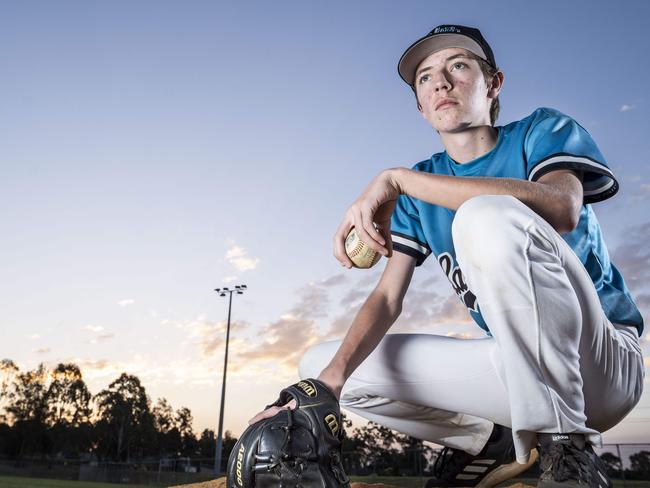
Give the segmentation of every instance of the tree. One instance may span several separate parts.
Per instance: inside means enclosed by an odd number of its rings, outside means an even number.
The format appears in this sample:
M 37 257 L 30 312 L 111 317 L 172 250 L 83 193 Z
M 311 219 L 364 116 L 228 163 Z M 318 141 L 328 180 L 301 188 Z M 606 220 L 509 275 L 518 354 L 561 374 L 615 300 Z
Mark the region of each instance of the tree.
M 399 446 L 399 434 L 386 427 L 372 421 L 366 425 L 354 430 L 354 436 L 357 440 L 356 443 L 362 469 L 365 468 L 370 468 L 372 473 L 383 475 L 398 475 L 397 459 L 401 454 Z
M 187 456 L 196 455 L 197 446 L 197 441 L 192 429 L 193 419 L 191 412 L 187 407 L 181 407 L 176 413 L 176 428 L 177 428 L 181 438 L 181 454 Z
M 433 448 L 424 445 L 422 440 L 395 431 L 371 421 L 366 426 L 354 429 L 353 434 L 350 438 L 346 432 L 343 438 L 343 458 L 344 466 L 348 471 L 363 474 L 375 473 L 381 475 L 403 475 L 414 476 L 421 475 L 427 468 L 434 456 Z M 345 418 L 344 427 L 352 424 Z
M 159 398 L 153 410 L 154 424 L 157 431 L 161 433 L 168 433 L 174 426 L 174 413 L 172 408 L 168 401 L 164 398 Z
M 631 470 L 638 473 L 646 474 L 650 474 L 650 451 L 643 450 L 630 456 Z
M 232 435 L 232 433 L 228 430 L 226 430 L 222 441 L 222 460 L 228 460 L 233 449 L 238 439 Z
M 116 460 L 129 461 L 133 455 L 141 459 L 146 453 L 155 451 L 155 432 L 154 423 L 145 389 L 141 384 L 139 379 L 135 376 L 122 373 L 119 378 L 111 383 L 107 389 L 101 391 L 96 398 L 99 417 L 98 428 L 100 435 L 99 442 L 102 452 L 107 456 Z
M 60 453 L 75 457 L 79 456 L 83 452 L 88 452 L 92 441 L 92 428 L 89 419 L 92 412 L 90 402 L 92 397 L 82 377 L 79 367 L 73 363 L 66 364 L 60 363 L 51 373 L 51 381 L 46 393 L 47 413 L 47 423 L 50 427 L 50 436 L 52 443 L 53 452 Z
M 16 377 L 19 372 L 19 369 L 13 361 L 8 359 L 0 360 L 0 423 L 7 422 L 6 408 L 8 405 L 8 400 L 15 390 L 15 383 Z
M 607 473 L 610 476 L 614 477 L 619 475 L 621 471 L 622 467 L 621 459 L 617 456 L 609 452 L 605 452 L 599 456 L 601 460 L 602 460 L 606 467 Z
M 9 415 L 9 421 L 12 425 L 15 443 L 10 449 L 9 455 L 17 456 L 41 454 L 50 451 L 50 442 L 45 421 L 47 413 L 46 393 L 47 371 L 42 363 L 36 369 L 23 373 L 18 373 L 15 377 L 12 388 L 7 397 L 7 405 L 5 409 Z
M 32 421 L 44 423 L 47 413 L 46 383 L 48 374 L 43 364 L 41 364 L 34 370 L 17 374 L 15 379 L 13 391 L 10 391 L 8 395 L 9 404 L 5 410 L 10 414 L 11 420 L 15 422 L 26 421 Z
M 205 458 L 215 458 L 216 444 L 215 431 L 208 429 L 204 429 L 202 432 L 198 441 L 198 453 L 200 457 Z M 230 434 L 229 431 L 226 431 L 226 437 Z
M 46 393 L 47 413 L 47 418 L 50 425 L 64 425 L 76 427 L 87 421 L 91 413 L 90 403 L 91 397 L 78 366 L 74 364 L 66 364 L 60 363 L 52 372 L 52 380 Z
M 158 439 L 159 456 L 178 455 L 182 447 L 180 434 L 175 424 L 174 412 L 171 406 L 165 398 L 159 398 L 153 410 L 154 425 L 156 430 L 156 435 Z

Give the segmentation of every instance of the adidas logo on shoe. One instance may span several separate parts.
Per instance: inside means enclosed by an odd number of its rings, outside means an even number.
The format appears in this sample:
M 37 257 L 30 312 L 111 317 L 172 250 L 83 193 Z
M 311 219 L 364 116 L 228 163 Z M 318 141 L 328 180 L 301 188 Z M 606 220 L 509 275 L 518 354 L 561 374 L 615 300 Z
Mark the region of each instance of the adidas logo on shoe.
M 537 488 L 581 488 L 585 487 L 594 488 L 613 488 L 613 484 L 607 475 L 607 468 L 598 456 L 582 434 L 539 433 L 538 437 L 540 452 L 540 465 L 541 473 Z

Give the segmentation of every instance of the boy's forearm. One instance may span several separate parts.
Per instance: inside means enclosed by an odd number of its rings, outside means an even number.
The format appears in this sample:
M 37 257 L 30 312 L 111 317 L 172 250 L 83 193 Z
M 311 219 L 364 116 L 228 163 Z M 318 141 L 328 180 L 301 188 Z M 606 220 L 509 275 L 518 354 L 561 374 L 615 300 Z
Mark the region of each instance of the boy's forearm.
M 512 195 L 527 205 L 546 220 L 560 232 L 571 231 L 576 224 L 570 216 L 579 216 L 582 199 L 575 198 L 575 183 L 550 185 L 511 178 L 465 177 L 431 174 L 403 168 L 388 169 L 388 176 L 400 192 L 429 203 L 455 210 L 470 198 L 481 195 Z
M 375 348 L 399 315 L 402 306 L 398 304 L 391 304 L 383 294 L 373 291 L 369 296 L 356 316 L 336 354 L 321 375 L 331 381 L 341 386 L 354 371 Z

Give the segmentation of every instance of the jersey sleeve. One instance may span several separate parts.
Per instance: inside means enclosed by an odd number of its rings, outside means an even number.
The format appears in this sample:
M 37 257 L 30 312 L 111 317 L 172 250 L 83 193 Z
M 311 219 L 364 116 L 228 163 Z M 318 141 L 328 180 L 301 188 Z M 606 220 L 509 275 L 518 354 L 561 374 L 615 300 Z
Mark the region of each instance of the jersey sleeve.
M 398 199 L 391 221 L 391 234 L 393 245 L 393 250 L 409 255 L 416 259 L 416 266 L 420 266 L 431 253 L 431 250 L 426 241 L 419 217 L 418 211 L 411 198 L 406 195 L 401 195 Z
M 555 110 L 546 108 L 540 108 L 536 112 L 525 139 L 524 148 L 527 164 L 527 172 L 529 181 L 535 181 L 545 174 L 558 169 L 569 169 L 583 172 L 583 187 L 584 203 L 592 203 L 604 200 L 611 197 L 618 191 L 619 185 L 601 153 L 589 133 L 572 118 Z

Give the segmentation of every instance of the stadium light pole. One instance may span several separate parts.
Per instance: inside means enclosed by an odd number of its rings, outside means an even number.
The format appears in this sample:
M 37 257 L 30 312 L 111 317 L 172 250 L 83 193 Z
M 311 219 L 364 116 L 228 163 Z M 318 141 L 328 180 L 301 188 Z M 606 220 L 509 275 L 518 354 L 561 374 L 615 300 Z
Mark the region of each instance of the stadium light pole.
M 227 287 L 221 288 L 216 288 L 215 290 L 221 298 L 229 294 L 229 300 L 226 342 L 223 373 L 222 389 L 217 442 L 215 456 L 215 462 L 214 469 L 217 476 L 221 473 L 222 442 L 222 432 L 223 426 L 224 408 L 226 381 L 226 377 L 228 357 L 228 351 L 230 328 L 231 317 L 232 297 L 233 293 L 241 295 L 247 289 L 247 285 L 236 285 L 233 290 Z

